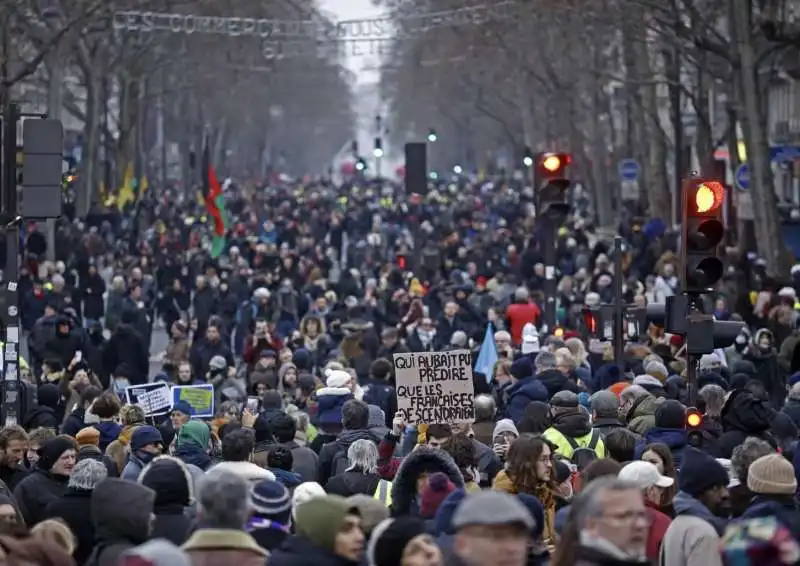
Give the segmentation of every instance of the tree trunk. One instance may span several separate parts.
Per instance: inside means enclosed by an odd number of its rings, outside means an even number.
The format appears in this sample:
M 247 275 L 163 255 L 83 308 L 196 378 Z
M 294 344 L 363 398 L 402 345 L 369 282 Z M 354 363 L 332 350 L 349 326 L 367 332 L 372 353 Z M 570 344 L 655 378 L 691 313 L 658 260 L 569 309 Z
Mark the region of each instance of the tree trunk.
M 774 277 L 787 277 L 792 263 L 783 241 L 778 217 L 773 175 L 767 153 L 768 143 L 765 117 L 757 78 L 756 59 L 754 50 L 752 32 L 752 8 L 749 1 L 741 0 L 730 0 L 730 10 L 733 32 L 733 44 L 738 46 L 739 65 L 738 70 L 743 111 L 740 117 L 746 145 L 751 176 L 751 187 L 756 235 L 759 254 L 766 262 L 767 273 Z
M 76 202 L 76 208 L 79 216 L 84 217 L 88 212 L 92 202 L 98 200 L 97 163 L 99 156 L 100 134 L 99 121 L 99 79 L 96 72 L 91 72 L 83 78 L 86 90 L 86 118 L 83 135 L 86 145 L 82 167 L 82 172 L 79 178 L 80 182 Z

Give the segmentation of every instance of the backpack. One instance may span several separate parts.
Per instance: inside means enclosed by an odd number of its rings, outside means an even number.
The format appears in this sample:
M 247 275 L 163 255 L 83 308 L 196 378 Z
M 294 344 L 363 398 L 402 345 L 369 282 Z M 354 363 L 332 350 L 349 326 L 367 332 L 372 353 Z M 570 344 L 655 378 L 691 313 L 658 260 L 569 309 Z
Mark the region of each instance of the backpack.
M 349 466 L 349 462 L 346 450 L 339 450 L 334 456 L 331 465 L 331 477 L 344 473 Z
M 579 470 L 583 470 L 588 464 L 597 459 L 596 449 L 601 437 L 601 433 L 593 428 L 589 442 L 586 447 L 581 447 L 574 438 L 564 435 L 566 439 L 573 451 L 572 456 L 570 460 Z

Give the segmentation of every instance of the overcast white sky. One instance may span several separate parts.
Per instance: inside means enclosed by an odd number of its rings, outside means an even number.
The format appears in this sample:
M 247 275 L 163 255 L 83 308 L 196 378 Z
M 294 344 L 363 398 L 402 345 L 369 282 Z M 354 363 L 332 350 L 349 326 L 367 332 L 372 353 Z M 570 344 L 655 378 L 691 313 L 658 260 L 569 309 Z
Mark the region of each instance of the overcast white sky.
M 338 21 L 347 20 L 379 17 L 384 13 L 381 9 L 373 6 L 371 0 L 317 0 L 318 4 L 322 10 L 331 13 Z M 359 75 L 359 82 L 373 82 L 377 80 L 376 73 L 366 73 L 362 72 L 362 68 L 366 66 L 375 66 L 380 65 L 378 61 L 371 61 L 366 57 L 354 57 L 350 56 L 346 64 L 348 68 Z

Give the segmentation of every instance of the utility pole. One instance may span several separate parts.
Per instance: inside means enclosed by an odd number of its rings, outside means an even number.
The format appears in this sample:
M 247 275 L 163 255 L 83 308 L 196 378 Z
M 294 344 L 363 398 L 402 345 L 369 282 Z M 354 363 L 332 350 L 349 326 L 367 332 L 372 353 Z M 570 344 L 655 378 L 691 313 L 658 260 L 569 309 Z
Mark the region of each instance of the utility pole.
M 0 187 L 0 223 L 5 234 L 6 244 L 6 260 L 0 292 L 2 303 L 0 310 L 0 316 L 4 330 L 2 399 L 3 426 L 17 424 L 21 418 L 21 391 L 19 371 L 19 354 L 20 334 L 18 285 L 19 273 L 19 223 L 17 200 L 16 154 L 17 123 L 20 117 L 18 105 L 7 101 L 3 108 L 2 183 Z
M 17 104 L 9 101 L 7 92 L 3 110 L 2 163 L 0 181 L 0 229 L 5 233 L 7 257 L 0 290 L 0 321 L 4 330 L 4 338 L 0 408 L 2 412 L 1 422 L 4 426 L 18 424 L 23 415 L 23 390 L 19 377 L 20 313 L 18 287 L 20 252 L 19 248 L 20 228 L 24 218 L 41 219 L 57 219 L 62 213 L 61 177 L 63 153 L 63 127 L 59 120 L 44 119 L 44 114 L 22 114 Z M 17 172 L 17 126 L 22 118 L 43 118 L 23 121 L 22 212 L 18 201 Z

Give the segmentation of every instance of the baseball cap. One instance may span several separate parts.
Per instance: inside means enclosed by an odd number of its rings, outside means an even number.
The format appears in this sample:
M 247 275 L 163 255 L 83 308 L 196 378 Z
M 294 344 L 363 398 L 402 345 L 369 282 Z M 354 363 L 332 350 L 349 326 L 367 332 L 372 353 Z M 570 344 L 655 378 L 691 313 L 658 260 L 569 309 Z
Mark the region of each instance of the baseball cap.
M 469 495 L 464 499 L 455 512 L 452 523 L 453 527 L 457 529 L 468 526 L 490 526 L 520 524 L 531 531 L 535 526 L 535 522 L 527 508 L 515 497 L 507 493 L 493 490 L 486 490 Z
M 650 462 L 642 461 L 634 461 L 625 465 L 619 473 L 617 478 L 634 483 L 639 489 L 645 489 L 654 486 L 665 488 L 671 487 L 674 483 L 674 479 L 670 477 L 662 475 L 656 466 Z

